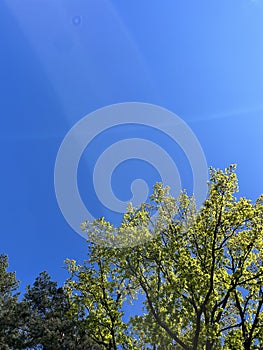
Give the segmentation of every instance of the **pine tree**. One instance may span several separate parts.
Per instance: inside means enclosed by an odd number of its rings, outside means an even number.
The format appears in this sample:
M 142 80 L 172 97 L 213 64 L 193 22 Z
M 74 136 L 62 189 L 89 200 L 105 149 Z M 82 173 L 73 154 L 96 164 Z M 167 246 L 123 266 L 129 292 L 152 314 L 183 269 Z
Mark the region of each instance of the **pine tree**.
M 81 326 L 81 322 L 76 318 L 70 317 L 70 312 L 71 306 L 64 288 L 58 287 L 56 282 L 52 281 L 47 272 L 42 272 L 36 279 L 32 287 L 28 287 L 24 297 L 24 301 L 30 311 L 30 317 L 26 325 L 26 330 L 29 346 L 34 348 L 46 350 L 55 350 L 59 349 L 72 350 L 85 349 L 90 350 L 97 349 L 92 344 L 85 328 Z
M 19 293 L 16 293 L 19 283 L 16 279 L 16 276 L 14 272 L 8 272 L 8 259 L 7 255 L 2 254 L 0 257 L 0 350 L 23 349 L 24 339 L 23 329 L 24 325 L 24 321 L 27 315 L 26 309 L 25 309 L 23 304 L 18 302 Z

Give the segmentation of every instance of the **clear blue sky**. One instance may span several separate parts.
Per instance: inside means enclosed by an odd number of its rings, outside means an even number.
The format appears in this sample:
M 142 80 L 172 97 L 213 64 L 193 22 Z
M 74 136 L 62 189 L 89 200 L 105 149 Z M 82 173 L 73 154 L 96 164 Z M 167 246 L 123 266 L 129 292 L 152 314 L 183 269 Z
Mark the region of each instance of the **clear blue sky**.
M 69 257 L 82 261 L 86 253 L 86 242 L 72 230 L 63 217 L 57 203 L 54 190 L 54 166 L 58 149 L 65 135 L 76 122 L 89 113 L 99 108 L 115 103 L 133 101 L 152 103 L 168 109 L 180 116 L 192 129 L 201 143 L 209 166 L 224 168 L 231 163 L 237 163 L 241 195 L 254 199 L 263 192 L 262 178 L 263 168 L 262 152 L 263 140 L 263 0 L 140 1 L 104 0 L 1 0 L 0 5 L 0 92 L 1 118 L 0 141 L 1 177 L 1 244 L 0 251 L 9 255 L 11 269 L 16 270 L 18 279 L 23 281 L 22 287 L 32 282 L 40 271 L 47 270 L 53 278 L 61 283 L 67 275 L 62 268 L 64 259 Z M 96 216 L 104 212 L 98 203 L 87 200 L 90 191 L 85 182 L 92 172 L 84 163 L 80 165 L 79 185 L 84 201 Z M 130 176 L 130 167 L 126 164 L 114 174 L 113 187 L 121 198 L 129 188 L 126 172 Z M 153 183 L 159 179 L 157 174 L 145 164 L 136 164 L 135 168 L 147 179 L 149 172 L 153 171 L 149 181 Z M 188 174 L 183 163 L 185 159 L 178 154 L 177 164 L 186 182 Z M 121 135 L 125 138 L 125 130 L 121 130 Z M 138 138 L 143 131 L 138 129 Z

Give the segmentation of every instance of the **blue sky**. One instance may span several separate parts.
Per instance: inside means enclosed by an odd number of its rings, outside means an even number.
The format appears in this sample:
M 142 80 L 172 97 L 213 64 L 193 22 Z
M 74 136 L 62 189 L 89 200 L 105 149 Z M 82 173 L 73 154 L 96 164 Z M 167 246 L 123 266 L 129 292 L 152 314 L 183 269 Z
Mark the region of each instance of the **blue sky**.
M 135 101 L 159 105 L 175 113 L 190 126 L 202 146 L 209 166 L 224 168 L 231 163 L 237 163 L 241 195 L 254 199 L 263 192 L 262 178 L 263 166 L 262 156 L 263 98 L 263 1 L 238 0 L 166 1 L 54 0 L 1 0 L 0 5 L 0 22 L 1 52 L 0 59 L 1 125 L 0 132 L 1 176 L 1 252 L 9 254 L 11 269 L 16 270 L 18 279 L 23 281 L 22 287 L 32 282 L 40 271 L 47 270 L 53 278 L 61 283 L 67 275 L 62 268 L 64 258 L 73 258 L 83 261 L 86 253 L 86 242 L 67 223 L 58 206 L 54 189 L 54 166 L 59 147 L 67 132 L 84 116 L 102 107 L 115 103 Z M 159 179 L 158 173 L 144 162 L 126 163 L 117 169 L 112 180 L 116 195 L 125 199 L 129 197 L 129 184 L 132 180 L 131 170 L 136 168 L 136 175 L 145 178 L 150 187 Z M 84 202 L 95 215 L 104 215 L 105 209 L 95 200 L 89 200 L 94 192 L 89 186 L 92 167 L 84 160 L 96 155 L 96 141 L 83 156 L 79 166 L 79 188 Z M 177 152 L 174 156 L 186 188 L 192 180 L 188 165 L 183 153 L 167 141 L 166 146 L 170 152 Z M 102 148 L 112 140 L 124 138 L 132 131 L 118 128 L 98 142 Z M 132 132 L 133 137 L 141 137 L 145 134 L 164 147 L 163 135 L 135 127 Z M 117 220 L 116 214 L 107 212 L 108 219 Z

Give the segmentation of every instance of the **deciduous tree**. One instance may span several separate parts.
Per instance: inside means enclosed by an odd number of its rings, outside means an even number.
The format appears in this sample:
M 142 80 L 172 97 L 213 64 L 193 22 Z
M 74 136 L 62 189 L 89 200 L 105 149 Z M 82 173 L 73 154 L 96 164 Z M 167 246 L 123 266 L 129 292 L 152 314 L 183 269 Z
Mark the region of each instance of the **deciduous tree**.
M 117 349 L 117 344 L 136 349 L 179 349 L 192 350 L 243 349 L 247 350 L 263 348 L 263 243 L 262 239 L 263 227 L 263 196 L 254 202 L 243 197 L 237 198 L 238 184 L 234 165 L 224 171 L 211 169 L 208 196 L 202 206 L 197 210 L 194 204 L 194 198 L 189 196 L 184 192 L 176 199 L 171 196 L 168 189 L 156 184 L 151 200 L 137 208 L 129 207 L 119 228 L 116 228 L 102 218 L 91 223 L 84 223 L 83 228 L 94 243 L 90 247 L 89 259 L 83 266 L 68 262 L 71 277 L 68 284 L 73 304 L 85 311 L 83 315 L 89 330 L 105 349 Z M 122 319 L 122 300 L 132 299 L 139 293 L 144 295 L 144 313 L 132 318 L 126 325 Z

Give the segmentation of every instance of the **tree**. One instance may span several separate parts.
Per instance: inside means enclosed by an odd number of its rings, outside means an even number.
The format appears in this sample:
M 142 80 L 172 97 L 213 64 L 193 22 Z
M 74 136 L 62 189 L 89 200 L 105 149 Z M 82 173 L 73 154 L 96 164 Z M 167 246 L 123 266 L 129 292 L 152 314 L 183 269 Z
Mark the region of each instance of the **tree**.
M 78 266 L 74 260 L 67 260 L 70 277 L 67 282 L 67 289 L 73 305 L 72 310 L 74 310 L 72 314 L 73 319 L 79 318 L 91 338 L 101 349 L 116 350 L 121 346 L 121 349 L 133 349 L 131 339 L 127 334 L 128 328 L 122 319 L 123 314 L 122 307 L 124 301 L 127 294 L 127 287 L 122 279 L 115 280 L 116 269 L 102 256 L 97 256 L 95 260 L 91 257 L 86 266 Z
M 0 257 L 0 347 L 2 350 L 19 349 L 23 348 L 24 340 L 24 335 L 22 330 L 24 325 L 24 316 L 26 315 L 26 311 L 23 305 L 18 302 L 18 298 L 19 294 L 16 291 L 19 285 L 14 272 L 8 272 L 8 259 L 7 255 L 2 254 Z
M 68 282 L 69 295 L 75 308 L 85 310 L 83 316 L 89 329 L 94 331 L 93 336 L 95 340 L 100 341 L 104 349 L 117 349 L 119 343 L 123 348 L 144 349 L 183 349 L 188 350 L 213 349 L 263 349 L 263 243 L 262 239 L 263 225 L 263 196 L 259 197 L 255 203 L 243 197 L 238 199 L 234 196 L 238 191 L 238 183 L 234 164 L 223 171 L 210 168 L 209 195 L 199 210 L 195 209 L 194 199 L 184 192 L 176 199 L 171 196 L 168 189 L 157 183 L 149 203 L 144 203 L 139 208 L 128 207 L 120 227 L 116 228 L 102 218 L 91 223 L 85 222 L 82 228 L 95 243 L 90 244 L 88 261 L 83 265 L 67 262 L 71 276 Z M 144 295 L 144 314 L 133 317 L 127 325 L 122 319 L 123 311 L 122 301 L 131 300 L 140 293 Z M 135 245 L 135 238 L 139 244 Z
M 82 327 L 77 317 L 73 319 L 69 316 L 71 305 L 64 288 L 58 287 L 56 282 L 52 281 L 47 272 L 42 272 L 36 279 L 32 287 L 28 286 L 23 300 L 30 312 L 30 316 L 26 321 L 27 347 L 38 349 L 49 350 L 65 349 L 66 350 L 76 350 L 81 349 L 94 350 L 99 349 L 92 342 L 89 337 L 86 329 Z

